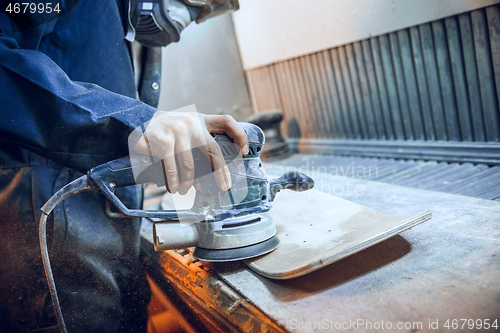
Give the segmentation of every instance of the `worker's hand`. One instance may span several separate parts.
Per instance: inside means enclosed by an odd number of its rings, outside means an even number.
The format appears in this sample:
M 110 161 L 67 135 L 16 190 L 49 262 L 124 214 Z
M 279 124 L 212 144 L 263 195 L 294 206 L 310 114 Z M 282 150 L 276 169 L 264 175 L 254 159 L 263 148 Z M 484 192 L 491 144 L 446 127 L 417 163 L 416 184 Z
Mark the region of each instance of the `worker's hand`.
M 220 147 L 210 133 L 225 133 L 234 140 L 235 144 L 240 147 L 242 155 L 248 154 L 248 140 L 245 132 L 232 116 L 224 116 L 206 115 L 195 112 L 172 112 L 157 112 L 148 125 L 144 134 L 133 147 L 134 151 L 143 154 L 152 154 L 162 159 L 169 192 L 174 193 L 186 194 L 193 183 L 194 177 L 194 161 L 191 149 L 197 147 L 208 157 L 212 164 L 217 184 L 221 190 L 228 190 L 231 185 L 231 178 Z M 177 170 L 176 155 L 179 163 L 179 170 Z M 179 173 L 182 182 L 179 184 Z

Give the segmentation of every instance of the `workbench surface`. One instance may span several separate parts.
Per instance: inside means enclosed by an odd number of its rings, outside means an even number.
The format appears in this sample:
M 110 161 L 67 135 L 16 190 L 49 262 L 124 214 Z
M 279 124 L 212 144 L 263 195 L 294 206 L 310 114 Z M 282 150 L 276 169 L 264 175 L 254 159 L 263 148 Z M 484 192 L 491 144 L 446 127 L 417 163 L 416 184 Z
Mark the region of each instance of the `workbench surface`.
M 280 329 L 291 332 L 334 331 L 430 331 L 437 332 L 470 331 L 470 325 L 474 319 L 474 329 L 481 323 L 483 328 L 496 322 L 500 326 L 500 202 L 361 179 L 342 177 L 314 171 L 315 188 L 354 202 L 384 213 L 399 215 L 406 215 L 428 210 L 432 212 L 432 219 L 356 254 L 304 276 L 288 280 L 273 280 L 259 276 L 240 262 L 207 264 L 211 279 L 218 280 L 241 296 L 239 303 L 248 302 L 268 317 Z M 277 176 L 284 170 L 280 164 L 267 164 L 266 171 L 269 177 Z M 206 290 L 207 298 L 213 297 L 213 290 Z M 304 221 L 305 227 L 315 221 Z M 227 311 L 222 316 L 232 317 Z M 487 331 L 498 331 L 491 327 Z
M 443 326 L 449 321 L 450 327 L 454 319 L 458 320 L 459 328 L 464 324 L 460 319 L 488 320 L 491 324 L 500 317 L 500 203 L 482 199 L 405 187 L 371 181 L 317 174 L 315 178 L 316 183 L 326 189 L 335 186 L 345 188 L 340 197 L 388 214 L 403 215 L 429 210 L 434 214 L 432 219 L 368 249 L 305 276 L 289 280 L 272 280 L 259 276 L 251 271 L 242 263 L 231 263 L 212 265 L 212 269 L 226 282 L 286 330 L 306 332 L 321 329 L 367 330 L 378 328 L 383 330 L 403 325 L 402 331 L 429 330 L 429 326 L 444 332 L 454 331 Z M 303 221 L 306 226 L 315 221 Z

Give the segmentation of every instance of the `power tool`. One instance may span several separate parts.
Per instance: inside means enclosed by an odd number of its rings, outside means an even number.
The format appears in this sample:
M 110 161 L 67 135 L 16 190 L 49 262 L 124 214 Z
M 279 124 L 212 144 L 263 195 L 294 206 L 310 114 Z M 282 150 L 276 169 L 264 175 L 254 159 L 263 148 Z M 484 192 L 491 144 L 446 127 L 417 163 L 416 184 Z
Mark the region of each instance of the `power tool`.
M 285 189 L 303 191 L 313 188 L 315 182 L 308 176 L 296 171 L 287 172 L 280 177 L 269 181 L 265 173 L 260 157 L 265 140 L 263 131 L 257 126 L 249 123 L 239 123 L 247 134 L 249 145 L 249 154 L 242 156 L 239 148 L 227 134 L 215 134 L 215 140 L 219 145 L 229 170 L 232 187 L 227 191 L 222 191 L 217 187 L 211 162 L 198 147 L 192 149 L 195 166 L 194 186 L 196 194 L 193 206 L 188 210 L 137 210 L 127 208 L 114 193 L 116 188 L 151 183 L 168 188 L 162 160 L 153 156 L 141 155 L 128 156 L 94 167 L 86 174 L 69 183 L 52 196 L 42 209 L 39 233 L 43 260 L 56 313 L 62 330 L 65 331 L 64 323 L 51 270 L 46 241 L 46 221 L 55 206 L 68 197 L 87 190 L 101 190 L 109 200 L 106 209 L 111 217 L 141 217 L 155 219 L 153 234 L 156 251 L 195 246 L 193 256 L 198 259 L 209 261 L 228 261 L 245 259 L 269 253 L 279 246 L 272 214 L 272 202 L 279 191 Z M 111 204 L 119 211 L 113 210 Z

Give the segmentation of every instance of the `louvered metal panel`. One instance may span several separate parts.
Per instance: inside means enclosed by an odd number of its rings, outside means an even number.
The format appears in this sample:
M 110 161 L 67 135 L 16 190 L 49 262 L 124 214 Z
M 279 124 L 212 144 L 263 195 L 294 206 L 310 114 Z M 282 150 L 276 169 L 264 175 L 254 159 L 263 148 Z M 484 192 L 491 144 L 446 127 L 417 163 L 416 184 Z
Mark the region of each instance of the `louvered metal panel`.
M 485 141 L 498 142 L 500 137 L 500 120 L 498 98 L 500 91 L 500 7 L 497 5 L 360 41 L 248 71 L 247 76 L 255 112 L 276 108 L 282 108 L 285 120 L 282 126 L 283 133 L 291 137 L 334 139 L 408 140 Z
M 431 161 L 423 161 L 345 156 L 296 154 L 284 160 L 264 164 L 267 172 L 272 176 L 278 176 L 284 171 L 297 170 L 305 173 L 317 180 L 315 187 L 321 190 L 332 192 L 330 188 L 320 188 L 326 183 L 328 187 L 331 182 L 321 182 L 322 177 L 340 176 L 364 179 L 368 180 L 385 182 L 398 185 L 470 196 L 500 201 L 500 166 L 489 167 L 483 164 L 461 163 L 451 163 Z

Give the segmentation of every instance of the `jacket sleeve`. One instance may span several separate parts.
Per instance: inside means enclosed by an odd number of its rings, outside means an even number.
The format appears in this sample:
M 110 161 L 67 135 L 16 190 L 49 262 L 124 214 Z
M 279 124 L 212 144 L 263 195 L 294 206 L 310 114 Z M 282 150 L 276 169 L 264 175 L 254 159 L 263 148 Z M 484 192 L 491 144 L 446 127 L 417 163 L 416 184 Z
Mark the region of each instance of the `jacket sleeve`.
M 140 101 L 112 92 L 94 84 L 72 81 L 59 66 L 43 53 L 36 50 L 36 45 L 43 37 L 44 25 L 32 29 L 19 38 L 5 33 L 9 28 L 4 26 L 8 21 L 0 13 L 0 104 L 2 119 L 0 123 L 0 138 L 14 142 L 23 147 L 55 162 L 84 173 L 94 166 L 128 154 L 128 136 L 133 129 L 150 120 L 156 110 Z M 30 46 L 23 48 L 22 44 Z

